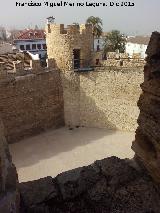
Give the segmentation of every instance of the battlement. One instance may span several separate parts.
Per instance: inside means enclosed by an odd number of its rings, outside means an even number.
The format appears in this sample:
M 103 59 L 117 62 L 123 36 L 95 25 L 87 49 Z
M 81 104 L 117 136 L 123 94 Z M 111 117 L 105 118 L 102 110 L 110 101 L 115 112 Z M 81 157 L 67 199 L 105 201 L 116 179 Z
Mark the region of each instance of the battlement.
M 127 68 L 136 67 L 144 67 L 145 63 L 146 63 L 144 59 L 143 58 L 142 59 L 140 54 L 135 54 L 131 59 L 127 53 L 123 53 L 109 52 L 106 54 L 106 58 L 104 60 L 104 56 L 102 51 L 100 52 L 94 52 L 92 55 L 92 66 L 113 67 L 123 67 Z
M 47 23 L 46 31 L 47 33 L 62 34 L 72 34 L 70 35 L 77 34 L 89 34 L 87 33 L 91 34 L 92 32 L 92 25 L 90 24 L 84 24 L 78 25 L 74 24 L 70 25 L 67 25 L 66 29 L 64 25 L 65 24 L 61 24 L 49 23 L 48 25 Z
M 41 62 L 38 60 L 28 60 L 27 63 L 27 69 L 26 66 L 26 61 L 24 64 L 24 61 L 12 61 L 12 65 L 9 67 L 12 67 L 12 69 L 6 69 L 6 67 L 5 63 L 0 62 L 0 81 L 9 79 L 10 77 L 23 76 L 30 74 L 37 74 L 49 71 L 55 69 L 56 64 L 54 59 L 48 59 L 47 62 L 47 67 L 43 67 L 41 66 Z
M 127 59 L 129 60 L 125 59 L 117 59 L 119 60 L 113 59 L 106 59 L 108 60 L 103 60 L 100 62 L 100 66 L 107 67 L 119 67 L 123 68 L 121 67 L 128 68 L 141 67 L 145 67 L 144 66 L 146 62 L 143 60 Z

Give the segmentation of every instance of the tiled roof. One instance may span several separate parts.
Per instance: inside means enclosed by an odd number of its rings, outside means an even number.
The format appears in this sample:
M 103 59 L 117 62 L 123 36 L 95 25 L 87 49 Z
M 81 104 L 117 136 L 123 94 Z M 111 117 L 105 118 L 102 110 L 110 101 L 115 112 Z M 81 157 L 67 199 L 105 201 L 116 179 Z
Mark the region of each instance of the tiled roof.
M 136 37 L 131 37 L 127 39 L 127 42 L 129 42 L 137 44 L 141 44 L 148 45 L 149 41 L 150 41 L 150 37 L 148 36 L 134 36 Z
M 26 29 L 28 30 L 21 31 L 19 35 L 14 39 L 17 40 L 28 40 L 41 39 L 45 39 L 46 35 L 44 30 L 40 30 Z

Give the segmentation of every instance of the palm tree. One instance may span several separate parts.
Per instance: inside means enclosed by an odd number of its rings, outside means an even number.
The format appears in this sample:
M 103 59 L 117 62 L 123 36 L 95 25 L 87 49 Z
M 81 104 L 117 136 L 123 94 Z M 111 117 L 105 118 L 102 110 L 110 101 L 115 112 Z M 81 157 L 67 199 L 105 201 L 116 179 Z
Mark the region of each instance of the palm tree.
M 102 19 L 101 19 L 98 17 L 91 16 L 86 20 L 86 24 L 92 24 L 93 30 L 93 51 L 94 49 L 94 38 L 99 38 L 102 34 L 103 30 L 102 29 L 103 22 L 102 24 Z

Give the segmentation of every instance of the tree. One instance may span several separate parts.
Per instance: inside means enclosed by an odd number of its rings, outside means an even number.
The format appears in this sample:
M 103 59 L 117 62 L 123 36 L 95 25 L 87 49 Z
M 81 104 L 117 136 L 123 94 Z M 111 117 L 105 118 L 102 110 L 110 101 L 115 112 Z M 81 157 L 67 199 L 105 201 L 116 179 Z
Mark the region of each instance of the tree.
M 94 49 L 94 38 L 99 38 L 102 34 L 103 30 L 102 29 L 102 24 L 103 26 L 102 20 L 98 17 L 91 16 L 86 20 L 86 24 L 92 24 L 93 30 L 93 51 Z
M 125 49 L 126 39 L 124 35 L 120 33 L 121 32 L 117 30 L 113 30 L 109 33 L 107 34 L 109 35 L 106 35 L 104 43 L 104 53 L 106 54 L 108 52 L 114 52 L 118 50 L 120 53 L 124 53 Z
M 92 24 L 93 28 L 93 36 L 99 38 L 102 34 L 103 30 L 102 29 L 102 24 L 103 26 L 102 20 L 98 17 L 91 16 L 86 20 L 86 24 Z

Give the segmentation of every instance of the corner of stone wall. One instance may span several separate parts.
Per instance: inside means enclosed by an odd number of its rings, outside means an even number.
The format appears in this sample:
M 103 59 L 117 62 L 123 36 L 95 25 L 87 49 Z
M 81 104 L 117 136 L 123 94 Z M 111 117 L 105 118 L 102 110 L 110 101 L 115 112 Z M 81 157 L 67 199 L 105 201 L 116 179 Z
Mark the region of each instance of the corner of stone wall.
M 72 127 L 75 126 L 79 126 L 80 124 L 80 75 L 72 70 L 73 71 L 61 71 L 60 74 L 62 82 L 63 90 L 64 109 L 65 124 L 68 126 Z
M 160 183 L 160 109 L 160 52 L 160 33 L 154 32 L 152 35 L 146 52 L 148 56 L 146 60 L 147 62 L 144 69 L 144 82 L 141 86 L 143 92 L 138 102 L 138 105 L 140 109 L 140 114 L 138 120 L 138 127 L 136 131 L 135 141 L 133 143 L 132 148 L 135 152 L 136 158 L 141 165 L 142 163 L 156 182 Z

